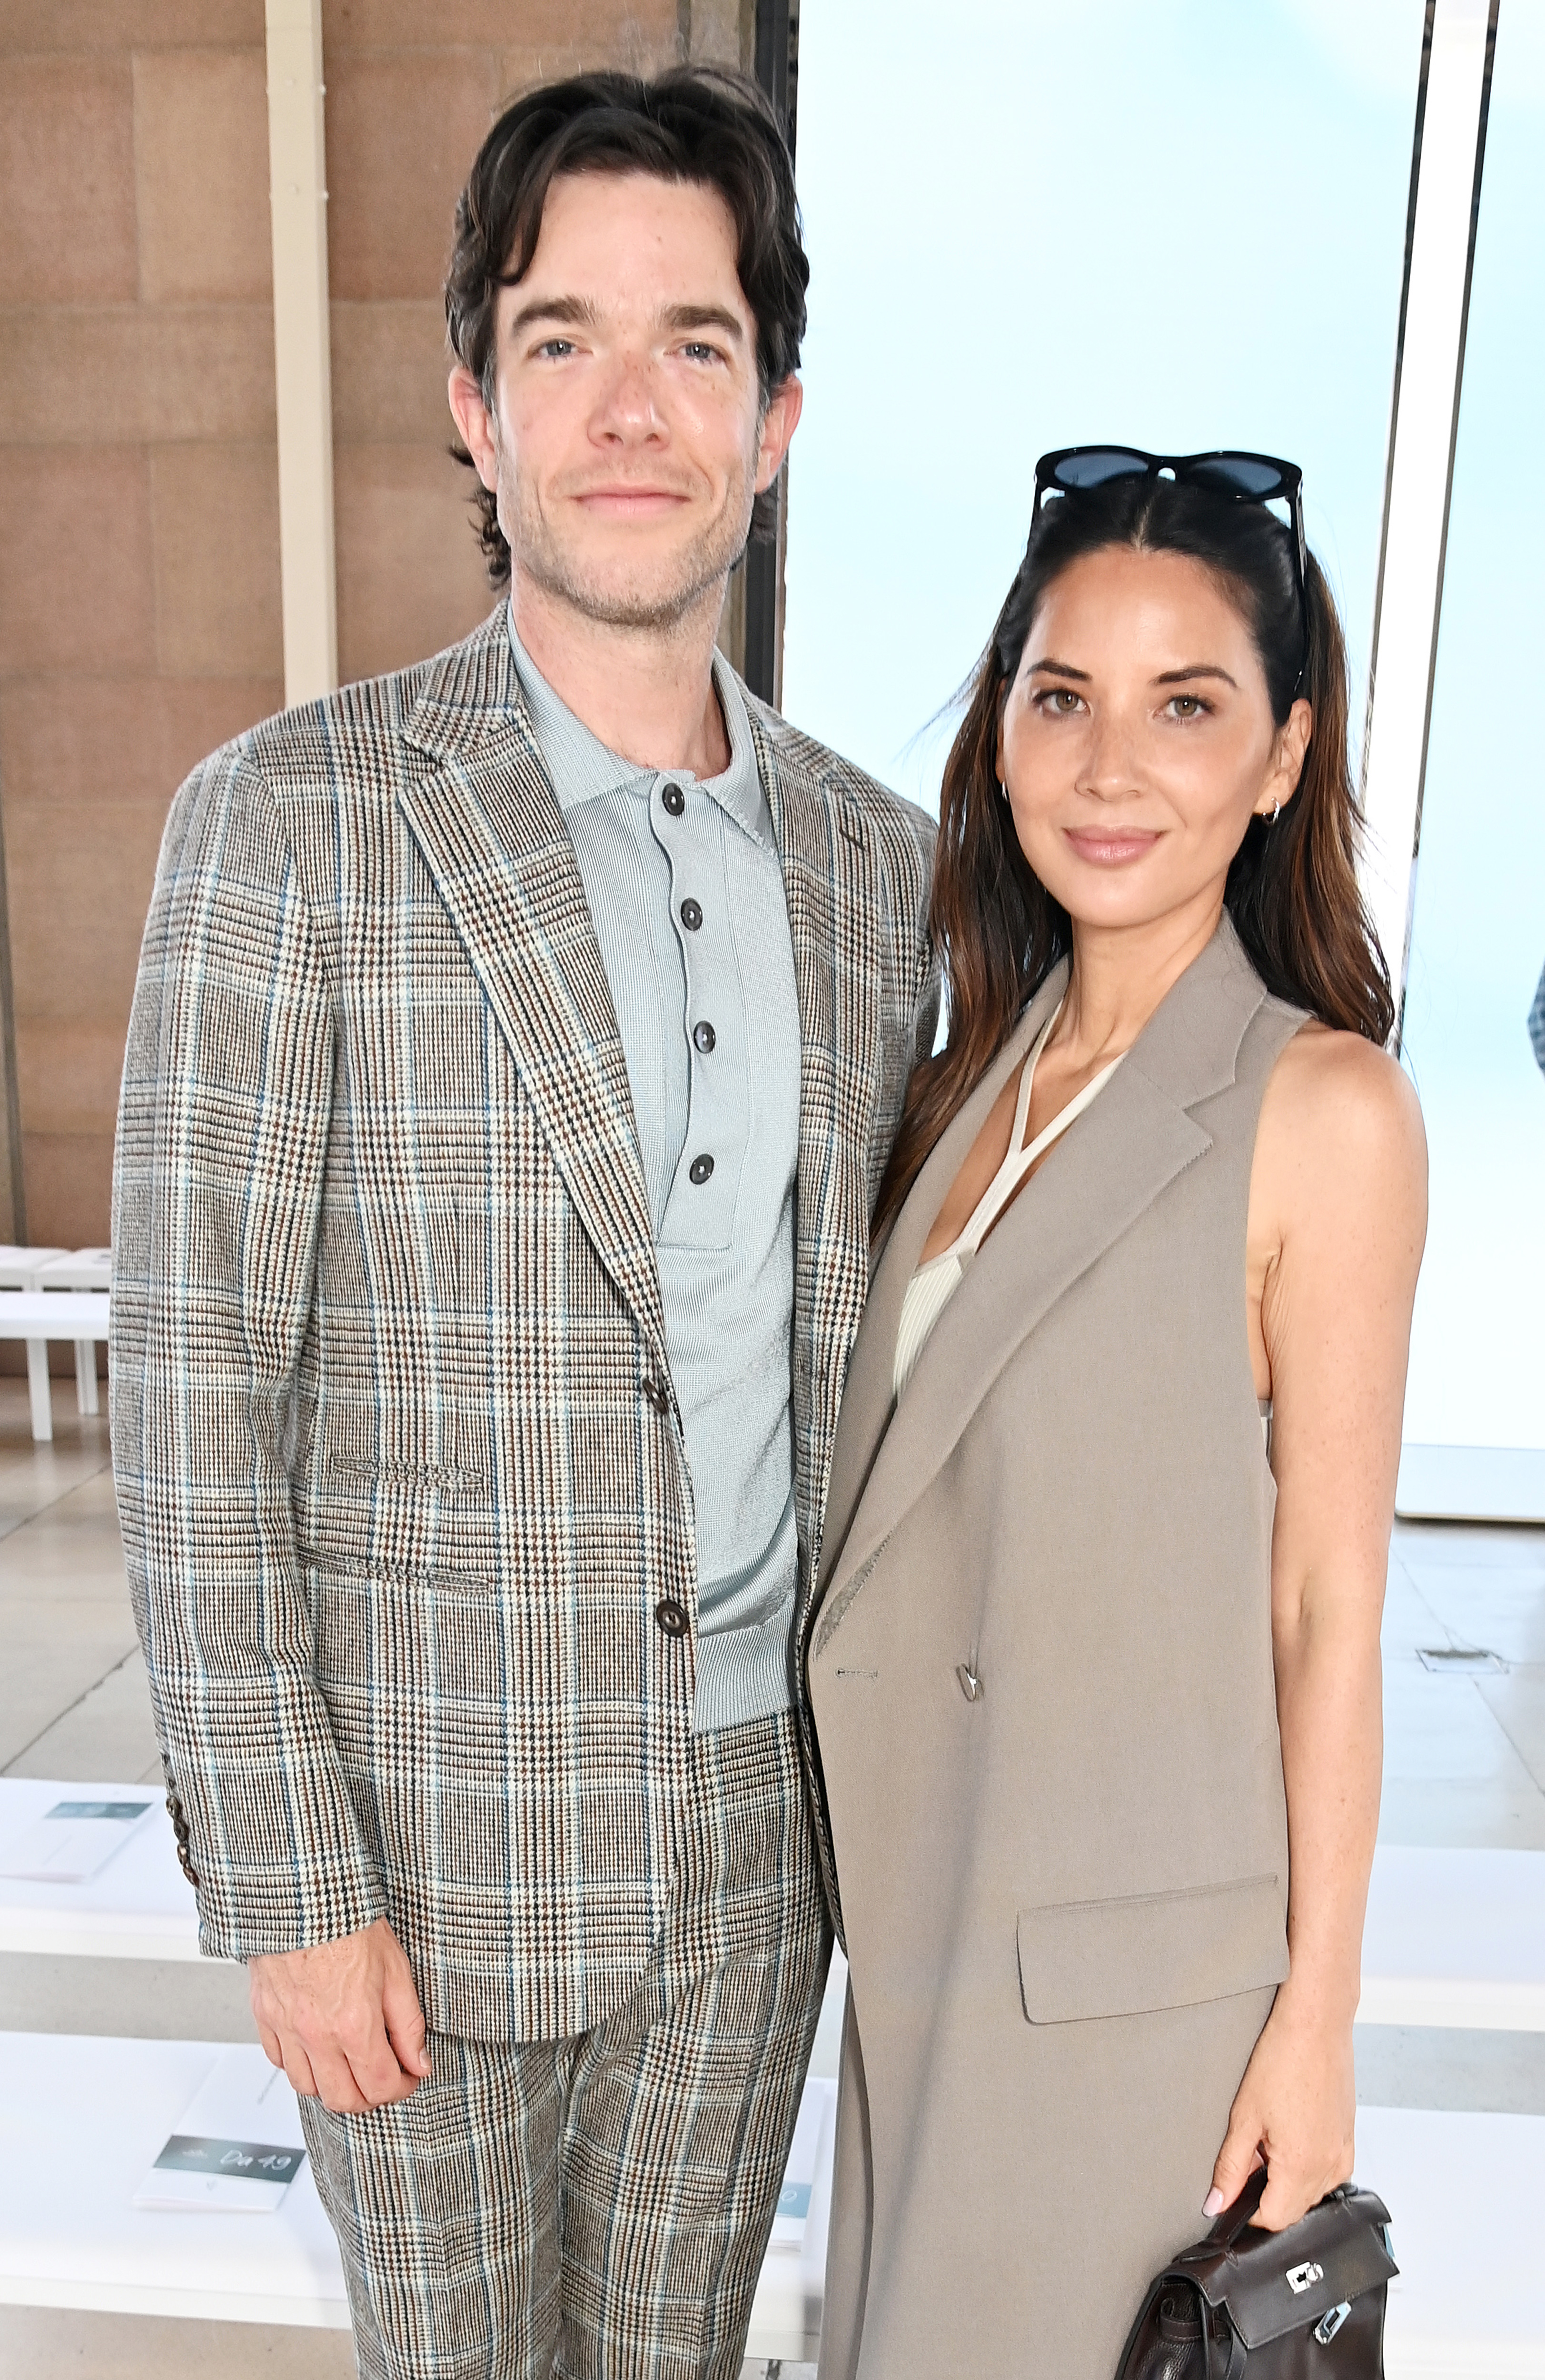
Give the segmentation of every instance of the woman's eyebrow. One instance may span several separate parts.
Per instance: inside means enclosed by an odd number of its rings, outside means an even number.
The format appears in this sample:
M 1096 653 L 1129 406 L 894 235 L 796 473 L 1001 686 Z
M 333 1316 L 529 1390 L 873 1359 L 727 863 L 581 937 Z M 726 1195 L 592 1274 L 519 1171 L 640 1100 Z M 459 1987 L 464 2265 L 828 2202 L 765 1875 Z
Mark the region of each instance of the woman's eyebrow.
M 1161 674 L 1152 682 L 1160 686 L 1183 684 L 1198 678 L 1218 678 L 1237 690 L 1237 682 L 1220 665 L 1198 664 Z
M 1090 682 L 1090 674 L 1051 657 L 1044 657 L 1031 662 L 1028 666 L 1031 672 L 1045 672 L 1086 683 Z

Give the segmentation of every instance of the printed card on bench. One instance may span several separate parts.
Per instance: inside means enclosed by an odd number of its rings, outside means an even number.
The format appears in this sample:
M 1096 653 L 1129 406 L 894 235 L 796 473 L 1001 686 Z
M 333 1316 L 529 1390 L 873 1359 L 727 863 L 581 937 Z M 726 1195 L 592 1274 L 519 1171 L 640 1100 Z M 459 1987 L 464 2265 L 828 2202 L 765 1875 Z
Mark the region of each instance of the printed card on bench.
M 155 1805 L 155 1796 L 147 1793 L 112 1800 L 63 1800 L 0 1845 L 0 1876 L 18 1880 L 75 1885 L 91 1881 L 143 1824 Z
M 223 2052 L 212 2072 L 186 2109 L 131 2201 L 140 2209 L 267 2213 L 277 2209 L 305 2158 L 297 2102 L 286 2078 L 253 2046 L 233 2046 Z
M 808 2086 L 803 2096 L 772 2232 L 772 2246 L 797 2249 L 802 2245 L 812 2192 L 824 2104 L 821 2092 Z

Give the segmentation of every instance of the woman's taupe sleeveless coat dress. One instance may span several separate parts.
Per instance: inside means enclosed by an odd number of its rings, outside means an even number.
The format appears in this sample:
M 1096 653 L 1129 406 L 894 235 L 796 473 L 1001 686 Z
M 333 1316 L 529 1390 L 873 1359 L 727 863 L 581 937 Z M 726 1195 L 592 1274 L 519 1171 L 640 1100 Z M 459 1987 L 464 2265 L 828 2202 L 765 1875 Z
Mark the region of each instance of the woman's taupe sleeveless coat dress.
M 1059 967 L 927 1164 L 883 1250 L 847 1379 L 821 1574 L 802 1629 L 850 1969 L 821 2380 L 1110 2380 L 1146 2281 L 1167 2255 L 1196 2237 L 1233 2095 L 1286 1967 L 1286 1809 L 1274 1698 L 1269 1599 L 1273 1502 L 1246 1334 L 1246 1231 L 1251 1160 L 1267 1076 L 1304 1016 L 1266 993 L 1227 920 L 989 1239 L 942 1316 L 894 1416 L 890 1384 L 902 1301 L 930 1227 L 995 1096 L 1064 987 Z

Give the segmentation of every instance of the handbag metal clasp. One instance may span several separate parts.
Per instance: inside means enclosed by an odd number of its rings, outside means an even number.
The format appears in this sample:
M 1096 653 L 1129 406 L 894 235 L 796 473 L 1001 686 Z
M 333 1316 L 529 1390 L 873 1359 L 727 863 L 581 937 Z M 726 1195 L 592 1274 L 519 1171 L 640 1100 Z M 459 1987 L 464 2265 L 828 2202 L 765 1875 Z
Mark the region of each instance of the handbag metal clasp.
M 1322 2346 L 1329 2346 L 1351 2313 L 1350 2301 L 1343 2301 L 1325 2313 L 1314 2329 L 1312 2335 L 1315 2340 Z
M 1322 2267 L 1315 2262 L 1305 2262 L 1287 2270 L 1285 2277 L 1288 2286 L 1295 2295 L 1303 2294 L 1324 2277 Z

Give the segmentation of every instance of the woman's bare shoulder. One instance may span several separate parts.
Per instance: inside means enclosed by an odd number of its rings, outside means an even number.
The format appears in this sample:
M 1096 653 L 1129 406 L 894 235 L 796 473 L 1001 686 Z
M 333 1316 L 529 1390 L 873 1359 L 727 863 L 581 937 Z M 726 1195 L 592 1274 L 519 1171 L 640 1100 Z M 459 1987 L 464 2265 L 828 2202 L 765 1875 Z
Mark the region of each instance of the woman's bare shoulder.
M 1427 1158 L 1423 1119 L 1415 1089 L 1394 1058 L 1354 1031 L 1335 1030 L 1311 1019 L 1286 1045 L 1271 1074 L 1261 1109 L 1258 1151 L 1286 1194 L 1294 1184 L 1304 1195 L 1359 1199 L 1376 1191 L 1381 1199 L 1424 1204 Z

